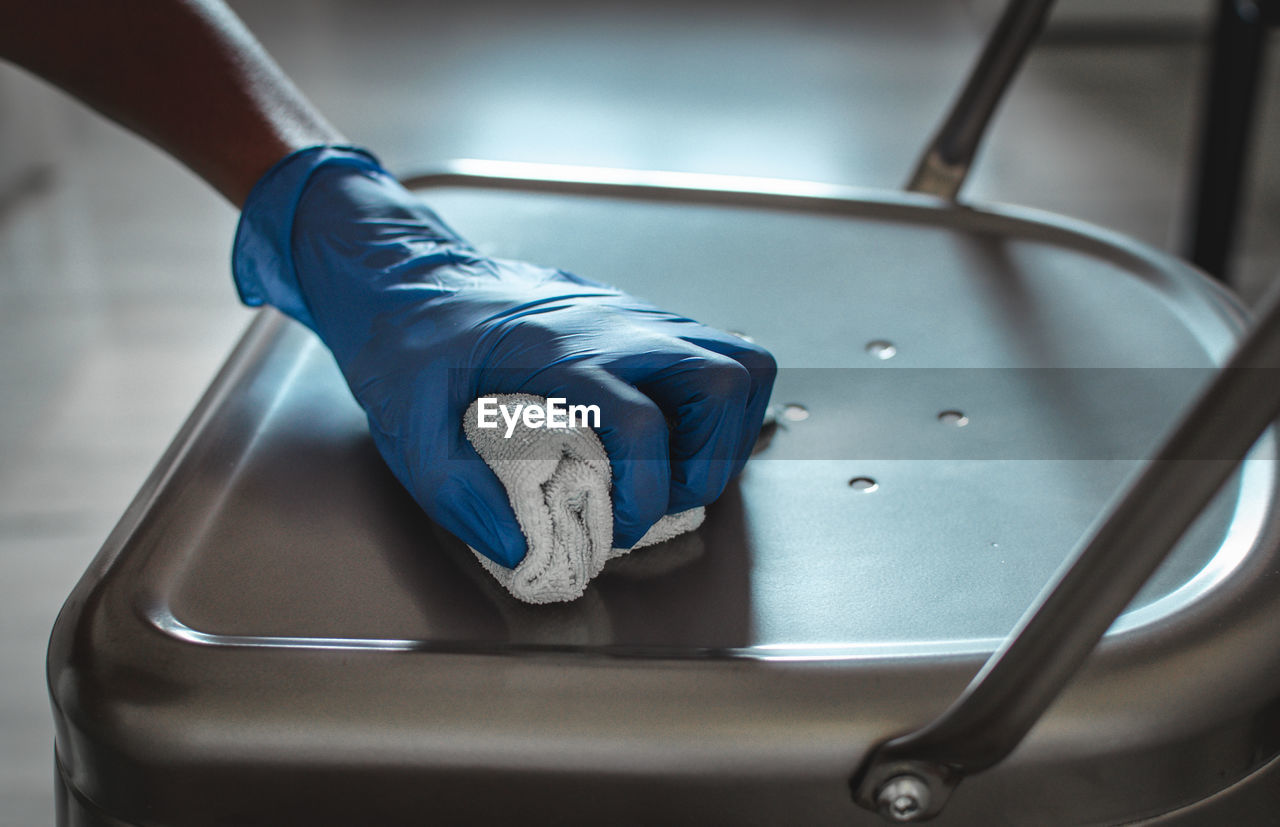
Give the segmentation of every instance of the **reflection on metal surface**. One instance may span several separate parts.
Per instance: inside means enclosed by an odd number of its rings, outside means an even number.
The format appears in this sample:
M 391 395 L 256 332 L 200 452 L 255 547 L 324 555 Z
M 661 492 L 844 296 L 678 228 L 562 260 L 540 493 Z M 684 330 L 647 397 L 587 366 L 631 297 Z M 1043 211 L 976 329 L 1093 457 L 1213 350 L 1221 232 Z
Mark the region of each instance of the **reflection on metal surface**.
M 1110 627 L 1108 634 L 1132 631 L 1153 622 L 1164 619 L 1192 605 L 1230 575 L 1244 560 L 1262 532 L 1268 517 L 1268 506 L 1276 496 L 1277 444 L 1271 431 L 1259 440 L 1241 465 L 1240 493 L 1224 539 L 1218 551 L 1195 576 L 1170 593 L 1145 605 L 1125 612 Z
M 176 638 L 195 644 L 230 647 L 342 650 L 411 651 L 424 648 L 420 641 L 384 639 L 358 639 L 210 634 L 191 628 L 173 616 L 167 607 L 155 606 L 146 610 L 146 617 L 156 628 Z
M 746 653 L 754 659 L 781 662 L 846 661 L 936 657 L 943 656 L 988 655 L 997 648 L 1004 638 L 959 638 L 948 640 L 888 641 L 873 643 L 816 643 L 800 642 L 757 645 L 749 648 Z
M 855 192 L 867 192 L 859 188 L 808 181 L 703 173 L 658 171 L 524 162 L 458 159 L 436 170 L 401 178 L 407 188 L 447 185 L 460 178 L 462 183 L 492 186 L 494 182 L 575 184 L 613 187 L 730 193 L 738 193 L 825 198 L 844 198 Z
M 682 650 L 678 652 L 638 646 L 596 647 L 580 650 L 585 654 L 605 654 L 613 656 L 743 659 L 776 662 L 826 662 L 991 654 L 1003 638 L 967 639 L 916 641 L 890 641 L 870 643 L 810 642 L 781 643 L 712 650 Z M 145 612 L 146 619 L 160 631 L 185 642 L 207 646 L 320 650 L 457 652 L 472 654 L 491 654 L 548 651 L 573 652 L 575 647 L 535 644 L 452 645 L 405 639 L 339 638 L 211 634 L 194 629 L 179 620 L 165 607 L 155 606 Z
M 928 785 L 916 776 L 905 774 L 891 779 L 880 789 L 877 798 L 880 813 L 892 821 L 903 822 L 914 821 L 930 807 L 931 799 Z

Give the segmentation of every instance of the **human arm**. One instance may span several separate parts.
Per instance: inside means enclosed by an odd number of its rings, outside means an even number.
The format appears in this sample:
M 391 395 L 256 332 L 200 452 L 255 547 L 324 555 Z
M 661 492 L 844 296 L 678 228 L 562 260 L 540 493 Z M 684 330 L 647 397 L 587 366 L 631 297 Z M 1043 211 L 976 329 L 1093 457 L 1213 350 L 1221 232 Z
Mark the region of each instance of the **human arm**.
M 239 207 L 256 181 L 279 159 L 304 147 L 346 141 L 303 96 L 230 9 L 215 0 L 24 0 L 0 0 L 0 56 L 42 77 L 173 155 Z

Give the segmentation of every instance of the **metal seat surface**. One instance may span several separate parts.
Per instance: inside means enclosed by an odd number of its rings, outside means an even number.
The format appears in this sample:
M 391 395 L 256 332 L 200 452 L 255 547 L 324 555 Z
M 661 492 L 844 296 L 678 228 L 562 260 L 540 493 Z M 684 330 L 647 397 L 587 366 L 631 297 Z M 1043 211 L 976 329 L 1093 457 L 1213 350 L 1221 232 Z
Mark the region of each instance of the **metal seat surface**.
M 528 609 L 489 589 L 471 560 L 423 519 L 379 466 L 362 418 L 325 350 L 300 330 L 280 331 L 255 441 L 235 459 L 235 475 L 168 600 L 176 621 L 213 636 L 410 641 L 444 645 L 529 643 L 787 654 L 821 649 L 837 654 L 989 650 L 1008 630 L 1201 382 L 1237 323 L 1211 293 L 1197 293 L 1163 274 L 1136 273 L 1070 237 L 1037 238 L 1035 225 L 984 228 L 977 214 L 868 209 L 857 217 L 508 192 L 443 190 L 430 193 L 434 204 L 488 253 L 547 262 L 611 283 L 709 324 L 747 333 L 774 351 L 781 367 L 773 399 L 803 406 L 808 419 L 788 421 L 719 503 L 688 549 L 640 553 L 607 573 L 581 603 L 555 609 Z M 1183 589 L 1216 560 L 1211 576 L 1221 577 L 1258 531 L 1268 483 L 1259 467 L 1248 490 L 1232 485 L 1137 601 L 1144 607 Z M 278 586 L 306 570 L 305 592 L 281 596 Z M 865 348 L 874 341 L 893 342 L 897 355 L 881 361 Z M 962 429 L 937 417 L 953 409 L 969 420 Z M 871 493 L 849 486 L 855 477 L 876 481 Z

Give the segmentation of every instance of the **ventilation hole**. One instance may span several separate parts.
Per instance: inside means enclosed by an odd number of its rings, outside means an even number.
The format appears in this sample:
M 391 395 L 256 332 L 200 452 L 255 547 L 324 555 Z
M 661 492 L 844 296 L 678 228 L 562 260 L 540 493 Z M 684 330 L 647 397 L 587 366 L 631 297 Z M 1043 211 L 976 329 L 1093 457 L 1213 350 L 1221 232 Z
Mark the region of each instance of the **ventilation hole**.
M 788 403 L 783 407 L 782 414 L 783 418 L 789 421 L 795 422 L 804 421 L 810 417 L 810 412 L 802 405 L 795 403 Z
M 885 340 L 874 340 L 866 344 L 865 349 L 868 354 L 874 358 L 881 360 L 887 360 L 893 358 L 897 353 L 897 347 L 892 343 Z

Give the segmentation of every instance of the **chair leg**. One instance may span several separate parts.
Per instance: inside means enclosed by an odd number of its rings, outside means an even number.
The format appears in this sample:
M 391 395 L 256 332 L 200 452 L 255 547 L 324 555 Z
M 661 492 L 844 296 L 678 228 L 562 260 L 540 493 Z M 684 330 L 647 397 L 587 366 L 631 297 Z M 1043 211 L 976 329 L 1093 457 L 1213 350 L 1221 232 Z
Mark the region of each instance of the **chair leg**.
M 1240 203 L 1244 168 L 1255 106 L 1257 81 L 1261 68 L 1268 20 L 1257 2 L 1250 0 L 1220 0 L 1208 76 L 1202 98 L 1199 143 L 1188 236 L 1183 254 L 1203 270 L 1228 282 L 1228 266 Z

